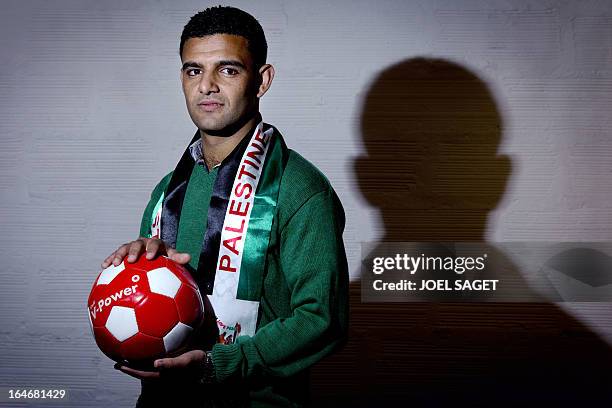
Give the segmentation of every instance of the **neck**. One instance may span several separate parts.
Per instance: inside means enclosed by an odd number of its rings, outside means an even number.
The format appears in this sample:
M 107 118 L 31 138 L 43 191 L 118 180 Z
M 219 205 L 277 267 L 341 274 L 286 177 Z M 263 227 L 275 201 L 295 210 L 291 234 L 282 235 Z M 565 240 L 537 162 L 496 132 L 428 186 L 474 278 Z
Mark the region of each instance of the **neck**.
M 258 113 L 245 122 L 230 135 L 210 134 L 200 129 L 200 133 L 202 140 L 204 156 L 207 165 L 210 169 L 224 160 L 234 149 L 255 125 L 261 120 L 261 115 Z

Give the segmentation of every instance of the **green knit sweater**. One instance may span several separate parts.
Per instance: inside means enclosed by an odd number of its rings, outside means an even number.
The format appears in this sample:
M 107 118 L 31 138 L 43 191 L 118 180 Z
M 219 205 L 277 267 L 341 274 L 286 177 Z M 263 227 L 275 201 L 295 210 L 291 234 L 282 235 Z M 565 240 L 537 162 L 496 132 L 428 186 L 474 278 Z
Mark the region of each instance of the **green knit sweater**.
M 252 407 L 304 406 L 308 399 L 307 368 L 336 348 L 345 339 L 348 322 L 348 270 L 342 236 L 345 220 L 343 208 L 336 194 L 325 177 L 310 163 L 296 152 L 290 151 L 286 168 L 282 178 L 266 261 L 257 329 L 254 337 L 242 336 L 232 345 L 215 344 L 212 351 L 217 380 L 221 384 L 235 384 L 230 387 L 237 391 L 248 392 Z M 176 250 L 191 254 L 190 266 L 197 268 L 206 224 L 208 207 L 218 168 L 209 171 L 202 165 L 195 165 L 191 175 L 182 209 L 177 237 Z M 171 172 L 156 186 L 143 215 L 140 232 L 143 237 L 150 236 L 151 216 L 155 206 L 170 181 Z

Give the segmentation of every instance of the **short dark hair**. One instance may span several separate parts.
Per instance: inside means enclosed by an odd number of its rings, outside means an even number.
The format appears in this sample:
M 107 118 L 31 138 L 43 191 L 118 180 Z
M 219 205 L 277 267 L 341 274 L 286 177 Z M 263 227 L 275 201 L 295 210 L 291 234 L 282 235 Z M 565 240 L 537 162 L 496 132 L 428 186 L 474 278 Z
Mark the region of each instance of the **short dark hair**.
M 267 53 L 267 43 L 263 29 L 259 23 L 253 16 L 246 12 L 237 8 L 228 6 L 217 6 L 208 8 L 194 15 L 185 26 L 182 32 L 179 51 L 181 58 L 185 41 L 191 38 L 203 37 L 216 34 L 228 34 L 242 36 L 248 41 L 248 47 L 257 68 L 266 63 Z

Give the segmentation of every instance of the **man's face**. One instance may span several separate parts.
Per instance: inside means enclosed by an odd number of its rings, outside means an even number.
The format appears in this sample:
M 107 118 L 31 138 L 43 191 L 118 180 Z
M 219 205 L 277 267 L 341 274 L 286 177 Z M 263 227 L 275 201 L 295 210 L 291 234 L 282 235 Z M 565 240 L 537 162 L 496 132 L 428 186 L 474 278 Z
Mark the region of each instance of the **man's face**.
M 254 69 L 253 59 L 248 49 L 248 42 L 244 37 L 225 34 L 216 34 L 210 36 L 188 39 L 184 44 L 182 58 L 181 82 L 186 101 L 188 111 L 192 120 L 200 130 L 212 134 L 222 134 L 224 130 L 231 129 L 237 124 L 244 122 L 257 110 L 258 74 Z

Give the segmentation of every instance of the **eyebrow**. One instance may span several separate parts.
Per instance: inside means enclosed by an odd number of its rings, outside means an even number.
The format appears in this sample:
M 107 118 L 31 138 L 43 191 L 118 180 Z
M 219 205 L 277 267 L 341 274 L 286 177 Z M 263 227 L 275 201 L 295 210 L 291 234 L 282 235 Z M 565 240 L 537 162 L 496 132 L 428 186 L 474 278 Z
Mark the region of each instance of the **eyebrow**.
M 237 60 L 222 60 L 217 62 L 216 66 L 232 66 L 244 69 L 246 69 L 246 66 L 241 62 Z M 203 65 L 197 62 L 193 61 L 186 61 L 182 66 L 181 70 L 183 70 L 183 71 L 188 68 L 203 68 Z

